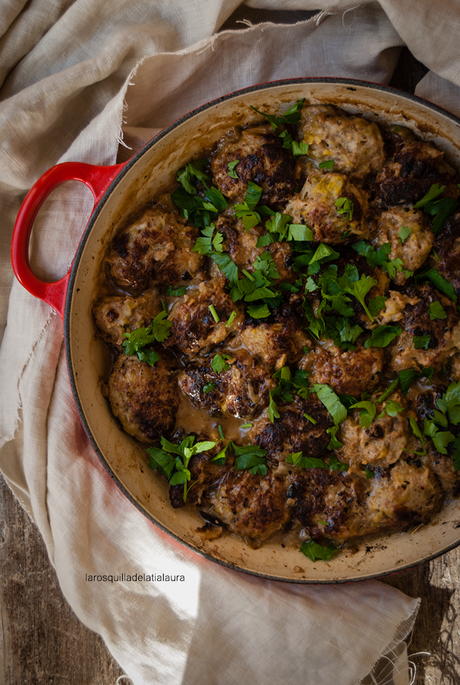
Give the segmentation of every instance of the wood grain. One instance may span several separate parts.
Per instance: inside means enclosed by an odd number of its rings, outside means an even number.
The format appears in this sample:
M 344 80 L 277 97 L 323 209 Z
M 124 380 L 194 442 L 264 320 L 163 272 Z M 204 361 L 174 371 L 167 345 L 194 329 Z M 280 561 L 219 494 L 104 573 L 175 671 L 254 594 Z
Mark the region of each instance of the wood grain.
M 62 595 L 54 569 L 50 564 L 45 545 L 37 527 L 30 519 L 12 494 L 4 479 L 0 476 L 0 605 L 1 619 L 0 650 L 0 684 L 5 685 L 97 685 L 115 685 L 117 678 L 124 673 L 108 652 L 101 638 L 84 626 L 78 619 Z

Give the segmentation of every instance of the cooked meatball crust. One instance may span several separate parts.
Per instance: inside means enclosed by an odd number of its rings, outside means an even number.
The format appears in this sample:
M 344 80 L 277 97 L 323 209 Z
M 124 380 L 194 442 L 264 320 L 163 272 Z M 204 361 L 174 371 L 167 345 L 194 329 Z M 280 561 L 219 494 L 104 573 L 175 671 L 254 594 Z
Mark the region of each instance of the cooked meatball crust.
M 380 170 L 385 161 L 384 146 L 381 134 L 377 124 L 368 121 L 361 117 L 349 115 L 331 105 L 313 105 L 303 108 L 300 129 L 301 140 L 309 145 L 308 156 L 320 163 L 329 160 L 334 160 L 334 170 L 349 174 L 361 179 Z
M 120 347 L 125 339 L 124 333 L 133 331 L 138 328 L 150 325 L 155 316 L 160 313 L 161 309 L 160 299 L 156 290 L 136 298 L 129 296 L 107 296 L 93 304 L 93 316 L 99 332 L 106 341 Z
M 292 296 L 289 302 L 275 309 L 270 316 L 264 319 L 254 319 L 248 316 L 244 321 L 241 331 L 241 339 L 250 353 L 261 358 L 267 366 L 279 369 L 286 363 L 292 363 L 298 361 L 302 355 L 303 347 L 311 345 L 311 340 L 302 330 L 302 312 L 300 308 L 301 297 Z
M 383 365 L 383 348 L 365 348 L 360 346 L 353 350 L 343 350 L 338 347 L 330 340 L 316 342 L 315 348 L 301 359 L 299 363 L 300 368 L 310 371 L 311 375 L 309 379 L 311 384 L 327 384 L 339 393 L 359 397 L 362 393 L 374 390 L 379 383 Z
M 358 471 L 362 470 L 362 465 L 370 465 L 387 468 L 398 460 L 413 439 L 413 435 L 408 418 L 410 414 L 405 408 L 405 401 L 402 393 L 394 392 L 389 399 L 378 405 L 378 414 L 374 420 L 368 428 L 360 425 L 360 417 L 361 409 L 354 409 L 341 425 L 339 438 L 343 445 L 339 453 L 341 461 L 349 464 L 351 470 Z M 389 400 L 396 402 L 403 407 L 403 411 L 395 412 L 390 415 L 386 413 L 385 408 Z
M 455 172 L 444 160 L 444 152 L 438 150 L 429 143 L 418 141 L 409 141 L 402 145 L 397 152 L 393 161 L 381 170 L 376 179 L 376 195 L 379 202 L 388 207 L 401 204 L 408 205 L 414 205 L 428 192 L 433 184 L 446 185 L 445 196 L 457 198 L 459 193 L 454 180 Z
M 202 283 L 193 291 L 187 293 L 181 301 L 177 301 L 172 307 L 168 319 L 172 321 L 171 334 L 166 344 L 178 346 L 179 350 L 189 356 L 193 356 L 207 351 L 213 346 L 222 342 L 240 328 L 243 315 L 240 308 L 223 290 L 224 282 L 223 278 L 215 278 L 209 281 Z M 238 312 L 230 326 L 226 325 L 233 311 Z M 219 321 L 215 320 L 210 306 L 214 307 Z
M 179 397 L 175 378 L 168 364 L 162 358 L 153 367 L 134 356 L 128 356 L 121 354 L 116 361 L 108 383 L 108 397 L 113 413 L 119 420 L 126 432 L 144 443 L 150 443 L 160 439 L 161 435 L 168 434 L 174 427 L 176 414 L 179 406 Z
M 185 223 L 179 215 L 167 209 L 160 203 L 154 207 L 146 209 L 138 219 L 129 224 L 114 237 L 106 258 L 109 274 L 116 284 L 135 293 L 142 291 L 155 284 L 173 284 L 182 280 L 189 280 L 198 273 L 202 265 L 203 257 L 192 250 L 198 234 L 197 229 Z
M 243 201 L 250 181 L 256 184 L 262 188 L 261 203 L 275 204 L 284 203 L 293 192 L 296 182 L 294 176 L 295 162 L 290 152 L 282 147 L 282 142 L 279 137 L 274 134 L 270 125 L 263 124 L 256 127 L 252 127 L 241 131 L 234 131 L 232 135 L 223 139 L 211 161 L 211 168 L 216 184 L 224 195 L 239 202 Z M 234 169 L 237 179 L 229 175 L 229 163 L 238 162 Z
M 308 469 L 308 472 L 296 472 L 287 478 L 291 485 L 288 492 L 296 498 L 292 513 L 301 523 L 312 537 L 318 539 L 331 537 L 335 540 L 343 541 L 393 530 L 404 530 L 411 526 L 427 522 L 442 504 L 442 492 L 437 478 L 428 467 L 421 465 L 417 467 L 405 461 L 401 460 L 390 469 L 377 471 L 373 477 L 369 479 L 356 473 L 341 473 L 325 469 Z
M 196 363 L 188 365 L 179 375 L 179 385 L 183 393 L 187 395 L 194 406 L 207 409 L 215 415 L 224 415 L 242 419 L 251 419 L 262 412 L 269 402 L 269 391 L 275 388 L 276 384 L 264 363 L 260 360 L 252 356 L 245 350 L 238 350 L 232 354 L 227 350 L 219 350 L 227 354 L 225 358 L 229 368 L 219 373 L 213 371 L 210 363 Z
M 441 368 L 442 364 L 455 354 L 460 344 L 460 335 L 459 320 L 454 303 L 448 298 L 440 293 L 428 284 L 406 287 L 406 294 L 417 301 L 413 304 L 407 304 L 402 317 L 399 322 L 402 332 L 388 349 L 391 359 L 389 366 L 390 370 L 396 372 L 411 368 L 417 369 L 431 366 L 438 372 Z M 438 301 L 442 306 L 446 314 L 446 319 L 431 319 L 429 305 Z M 415 347 L 414 337 L 420 338 L 427 336 L 426 349 Z
M 422 211 L 397 206 L 381 213 L 377 222 L 377 229 L 374 240 L 374 244 L 379 247 L 390 242 L 391 250 L 388 260 L 400 260 L 398 269 L 394 278 L 395 282 L 400 285 L 405 283 L 407 277 L 403 270 L 415 271 L 422 266 L 429 254 L 434 242 L 434 235 L 431 230 L 426 214 Z M 401 237 L 401 229 L 410 229 L 410 234 L 403 241 Z
M 436 239 L 435 246 L 437 257 L 432 259 L 432 266 L 447 280 L 451 283 L 457 296 L 460 297 L 460 213 L 458 213 L 448 219 L 443 228 Z
M 293 223 L 308 225 L 312 230 L 315 241 L 323 241 L 330 244 L 337 244 L 346 242 L 350 234 L 364 238 L 368 238 L 370 234 L 370 220 L 368 199 L 364 190 L 351 183 L 345 175 L 337 173 L 327 173 L 315 172 L 309 175 L 300 193 L 292 198 L 286 206 L 285 213 L 293 217 Z M 344 207 L 336 205 L 344 199 L 352 203 L 350 211 L 346 212 Z
M 203 509 L 211 514 L 227 526 L 231 532 L 241 536 L 252 546 L 256 548 L 273 533 L 283 528 L 291 516 L 286 496 L 286 486 L 283 479 L 271 470 L 264 476 L 251 474 L 248 470 L 236 471 L 232 466 L 228 466 L 224 477 L 220 480 L 205 493 Z
M 319 458 L 326 458 L 330 456 L 327 451 L 327 447 L 330 441 L 330 436 L 326 431 L 333 425 L 330 416 L 316 397 L 312 395 L 306 400 L 299 399 L 277 408 L 281 417 L 272 422 L 266 411 L 259 421 L 255 423 L 249 434 L 250 441 L 267 450 L 267 458 L 274 462 L 284 461 L 289 454 L 300 452 L 306 457 Z M 308 414 L 309 418 L 304 415 Z

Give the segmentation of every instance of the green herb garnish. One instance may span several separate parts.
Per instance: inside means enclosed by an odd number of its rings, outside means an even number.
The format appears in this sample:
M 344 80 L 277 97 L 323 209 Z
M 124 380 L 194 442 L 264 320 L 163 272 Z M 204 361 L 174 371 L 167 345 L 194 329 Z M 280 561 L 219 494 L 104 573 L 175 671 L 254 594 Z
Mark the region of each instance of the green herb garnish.
M 300 548 L 300 551 L 313 562 L 319 560 L 327 560 L 331 558 L 335 553 L 339 551 L 337 547 L 330 543 L 326 546 L 321 545 L 317 543 L 312 540 L 303 543 Z
M 226 360 L 230 360 L 232 357 L 228 355 L 218 353 L 212 358 L 211 364 L 212 370 L 216 373 L 220 373 L 224 371 L 227 371 L 230 367 Z
M 170 443 L 165 437 L 161 437 L 161 445 L 162 449 L 155 447 L 151 447 L 146 450 L 150 456 L 149 467 L 158 471 L 166 477 L 170 485 L 175 485 L 184 484 L 184 489 L 183 500 L 186 501 L 188 493 L 193 484 L 187 488 L 187 484 L 191 479 L 191 474 L 188 466 L 191 458 L 195 455 L 212 449 L 217 443 L 209 441 L 204 441 L 194 444 L 195 436 L 188 436 L 179 444 Z

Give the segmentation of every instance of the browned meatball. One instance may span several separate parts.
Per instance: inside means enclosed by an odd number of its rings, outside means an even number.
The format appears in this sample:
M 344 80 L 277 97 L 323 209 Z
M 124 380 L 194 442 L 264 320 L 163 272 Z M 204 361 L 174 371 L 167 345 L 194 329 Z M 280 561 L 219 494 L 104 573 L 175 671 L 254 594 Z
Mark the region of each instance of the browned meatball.
M 194 290 L 185 295 L 184 299 L 175 303 L 172 308 L 168 318 L 172 321 L 171 334 L 166 344 L 176 346 L 185 354 L 193 356 L 206 351 L 213 346 L 222 342 L 230 335 L 240 328 L 243 316 L 241 308 L 230 299 L 223 289 L 224 279 L 216 278 L 201 284 Z M 238 312 L 230 326 L 226 325 L 233 311 Z M 215 320 L 210 306 L 214 307 L 219 321 Z
M 376 184 L 377 199 L 386 207 L 402 204 L 414 205 L 428 192 L 433 184 L 446 185 L 444 196 L 457 198 L 459 193 L 454 180 L 455 172 L 444 160 L 444 153 L 428 143 L 418 141 L 404 143 L 396 154 L 393 162 L 383 168 L 377 177 Z
M 332 425 L 331 416 L 315 396 L 311 396 L 308 400 L 297 399 L 284 406 L 277 407 L 281 417 L 272 423 L 266 412 L 250 431 L 249 436 L 250 441 L 267 450 L 267 458 L 275 462 L 284 461 L 289 454 L 300 452 L 306 457 L 321 458 L 328 457 L 327 447 L 331 438 L 327 431 Z M 305 416 L 306 413 L 315 423 Z
M 406 288 L 406 294 L 412 298 L 416 298 L 416 304 L 406 304 L 403 316 L 398 323 L 402 328 L 402 332 L 388 350 L 392 358 L 389 365 L 390 370 L 398 372 L 406 369 L 432 366 L 438 372 L 441 368 L 442 364 L 455 354 L 460 343 L 460 335 L 459 318 L 457 314 L 455 304 L 448 298 L 437 291 L 429 283 L 419 286 L 411 286 Z M 438 301 L 444 309 L 447 316 L 443 319 L 431 319 L 429 305 Z M 423 336 L 426 336 L 426 347 L 416 348 L 414 338 L 418 338 L 417 344 L 421 344 Z
M 401 259 L 401 271 L 397 269 L 394 281 L 398 284 L 404 284 L 406 280 L 404 270 L 415 271 L 422 265 L 429 255 L 434 242 L 434 235 L 431 230 L 427 216 L 424 212 L 417 210 L 400 207 L 394 207 L 380 214 L 377 224 L 377 230 L 374 241 L 375 245 L 379 247 L 387 243 L 391 243 L 391 251 L 388 257 L 389 260 Z M 400 232 L 403 228 L 410 229 L 410 233 L 404 241 L 401 239 Z
M 154 284 L 173 284 L 181 280 L 190 280 L 200 269 L 204 258 L 192 250 L 198 235 L 197 229 L 186 224 L 179 215 L 167 210 L 161 203 L 152 208 L 147 209 L 137 220 L 129 224 L 114 237 L 106 257 L 109 273 L 116 284 L 137 293 Z
M 108 296 L 96 302 L 93 306 L 93 314 L 96 325 L 105 340 L 120 347 L 124 340 L 123 334 L 131 331 L 140 327 L 148 326 L 161 309 L 160 299 L 156 291 L 135 298 L 128 296 Z
M 206 408 L 214 414 L 232 416 L 243 419 L 249 419 L 261 413 L 268 404 L 269 400 L 269 390 L 274 388 L 276 384 L 265 365 L 258 359 L 252 356 L 246 350 L 240 350 L 228 356 L 232 357 L 227 361 L 229 368 L 219 373 L 213 371 L 209 362 L 203 365 L 199 363 L 189 365 L 179 374 L 179 385 L 181 389 L 190 399 L 193 405 L 200 408 Z M 220 350 L 225 353 L 229 351 Z
M 374 466 L 387 468 L 398 460 L 403 455 L 403 451 L 411 446 L 414 439 L 413 433 L 408 418 L 410 413 L 405 407 L 405 401 L 402 393 L 394 392 L 389 399 L 381 404 L 377 405 L 378 413 L 374 420 L 368 428 L 360 425 L 360 415 L 361 409 L 354 409 L 341 425 L 339 437 L 344 446 L 338 453 L 341 460 L 349 464 L 351 469 L 356 471 L 362 470 L 362 466 L 370 464 Z M 391 412 L 394 416 L 388 414 L 385 410 L 386 405 L 389 400 L 396 402 L 403 407 L 403 411 Z
M 233 466 L 228 466 L 224 476 L 204 494 L 204 510 L 212 515 L 224 524 L 230 531 L 244 538 L 251 546 L 256 548 L 273 533 L 283 528 L 290 516 L 289 506 L 286 496 L 286 487 L 282 478 L 271 470 L 264 476 L 251 474 L 248 470 L 235 471 Z
M 293 513 L 313 538 L 332 538 L 338 541 L 343 541 L 393 530 L 404 530 L 411 526 L 427 522 L 442 505 L 442 492 L 437 478 L 429 467 L 413 465 L 401 459 L 391 469 L 378 471 L 370 478 L 354 473 L 341 473 L 325 469 L 309 469 L 294 473 L 287 479 L 291 485 L 288 492 L 296 500 L 293 509 Z
M 308 177 L 300 193 L 292 198 L 286 206 L 285 213 L 293 217 L 293 223 L 307 225 L 312 229 L 315 242 L 323 241 L 330 244 L 336 244 L 346 242 L 350 234 L 364 238 L 368 238 L 370 234 L 370 219 L 368 199 L 365 191 L 350 182 L 345 175 L 337 173 L 328 173 L 314 172 Z M 337 206 L 343 199 L 347 202 L 350 209 L 346 213 L 346 206 Z
M 334 169 L 362 179 L 371 173 L 376 173 L 383 165 L 385 160 L 383 140 L 377 124 L 368 121 L 361 117 L 349 115 L 342 110 L 338 109 L 331 105 L 313 105 L 303 108 L 300 129 L 301 140 L 309 145 L 308 155 L 318 162 L 334 160 Z
M 340 349 L 330 340 L 325 340 L 317 343 L 315 348 L 299 362 L 299 367 L 312 372 L 309 381 L 313 384 L 326 384 L 330 386 L 337 392 L 358 397 L 364 392 L 371 391 L 375 389 L 379 383 L 383 365 L 383 349 L 358 347 L 357 349 L 349 351 Z
M 179 406 L 179 397 L 175 379 L 167 363 L 163 360 L 158 361 L 153 367 L 134 356 L 126 356 L 122 354 L 118 358 L 109 379 L 108 388 L 109 392 L 108 396 L 113 413 L 120 421 L 125 431 L 142 442 L 149 443 L 158 440 L 161 436 L 174 428 L 176 414 Z
M 203 494 L 210 484 L 215 483 L 220 476 L 225 473 L 227 466 L 218 465 L 213 460 L 219 453 L 223 449 L 224 445 L 222 441 L 218 441 L 215 446 L 209 450 L 194 455 L 190 460 L 188 467 L 191 476 L 187 486 L 188 491 L 186 498 L 186 502 L 184 502 L 184 485 L 171 485 L 169 492 L 171 504 L 175 508 L 182 508 L 185 504 L 196 505 L 201 504 Z M 199 434 L 196 438 L 196 443 L 203 441 L 210 441 L 210 436 L 203 434 Z M 185 435 L 183 431 L 179 431 L 180 435 L 178 440 L 176 434 L 170 442 L 179 444 Z
M 224 252 L 228 253 L 230 257 L 240 269 L 252 271 L 255 260 L 264 252 L 265 248 L 256 246 L 257 241 L 263 232 L 261 227 L 257 226 L 247 230 L 244 227 L 241 220 L 234 220 L 227 217 L 218 219 L 216 227 L 225 237 L 223 245 Z
M 253 272 L 256 261 L 265 251 L 269 252 L 273 259 L 273 263 L 278 272 L 278 276 L 273 282 L 293 282 L 298 278 L 298 274 L 293 271 L 291 263 L 294 255 L 288 242 L 277 241 L 266 247 L 257 247 L 257 241 L 264 232 L 261 226 L 256 226 L 246 231 L 241 221 L 233 221 L 227 218 L 218 222 L 217 227 L 225 237 L 223 248 L 240 269 Z
M 451 283 L 457 296 L 460 297 L 460 213 L 458 213 L 448 219 L 445 224 L 444 227 L 436 239 L 435 246 L 437 257 L 432 259 L 432 266 L 447 280 Z
M 251 354 L 258 356 L 270 367 L 281 368 L 286 363 L 290 364 L 299 360 L 302 355 L 304 347 L 311 345 L 311 341 L 302 330 L 302 312 L 300 306 L 301 299 L 297 296 L 291 296 L 290 301 L 274 310 L 270 316 L 264 319 L 254 319 L 248 316 L 244 321 L 241 332 L 242 341 Z
M 281 140 L 272 131 L 271 126 L 267 124 L 249 128 L 242 131 L 234 131 L 232 135 L 224 139 L 219 146 L 211 161 L 211 168 L 216 184 L 224 195 L 239 202 L 244 200 L 249 180 L 262 187 L 263 191 L 260 203 L 277 204 L 285 202 L 294 191 L 296 181 L 294 177 L 295 162 L 289 151 L 283 148 Z M 228 164 L 238 160 L 234 170 L 238 178 L 232 178 L 229 174 Z

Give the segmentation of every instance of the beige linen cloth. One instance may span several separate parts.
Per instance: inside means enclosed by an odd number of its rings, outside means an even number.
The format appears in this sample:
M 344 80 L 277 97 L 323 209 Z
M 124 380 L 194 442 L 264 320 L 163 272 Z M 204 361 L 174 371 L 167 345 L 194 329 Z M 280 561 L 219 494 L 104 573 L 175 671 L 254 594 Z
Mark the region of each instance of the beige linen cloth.
M 3 0 L 0 21 L 0 190 L 1 202 L 0 325 L 5 328 L 0 354 L 0 467 L 13 491 L 40 528 L 64 594 L 79 618 L 104 638 L 108 648 L 135 685 L 238 685 L 251 682 L 255 685 L 352 685 L 363 680 L 383 654 L 391 653 L 399 665 L 368 677 L 366 682 L 409 683 L 407 660 L 401 643 L 413 626 L 419 603 L 379 581 L 339 586 L 306 586 L 262 580 L 210 563 L 165 536 L 121 494 L 97 459 L 80 424 L 67 377 L 61 320 L 48 306 L 33 298 L 14 280 L 8 258 L 13 222 L 25 193 L 45 170 L 58 162 L 76 160 L 100 165 L 115 164 L 120 141 L 135 148 L 149 135 L 200 104 L 238 88 L 279 78 L 303 76 L 339 76 L 388 83 L 403 43 L 431 70 L 418 87 L 420 94 L 458 113 L 460 74 L 458 39 L 459 7 L 455 0 L 434 4 L 429 0 L 387 0 L 371 3 L 251 0 L 246 7 L 270 10 L 319 10 L 321 16 L 291 25 L 264 24 L 216 33 L 242 2 L 230 0 Z M 34 229 L 33 264 L 38 274 L 55 280 L 67 270 L 92 205 L 82 185 L 57 190 L 41 212 Z M 185 582 L 87 582 L 86 574 L 122 574 L 184 574 Z M 132 152 L 122 147 L 125 159 Z

